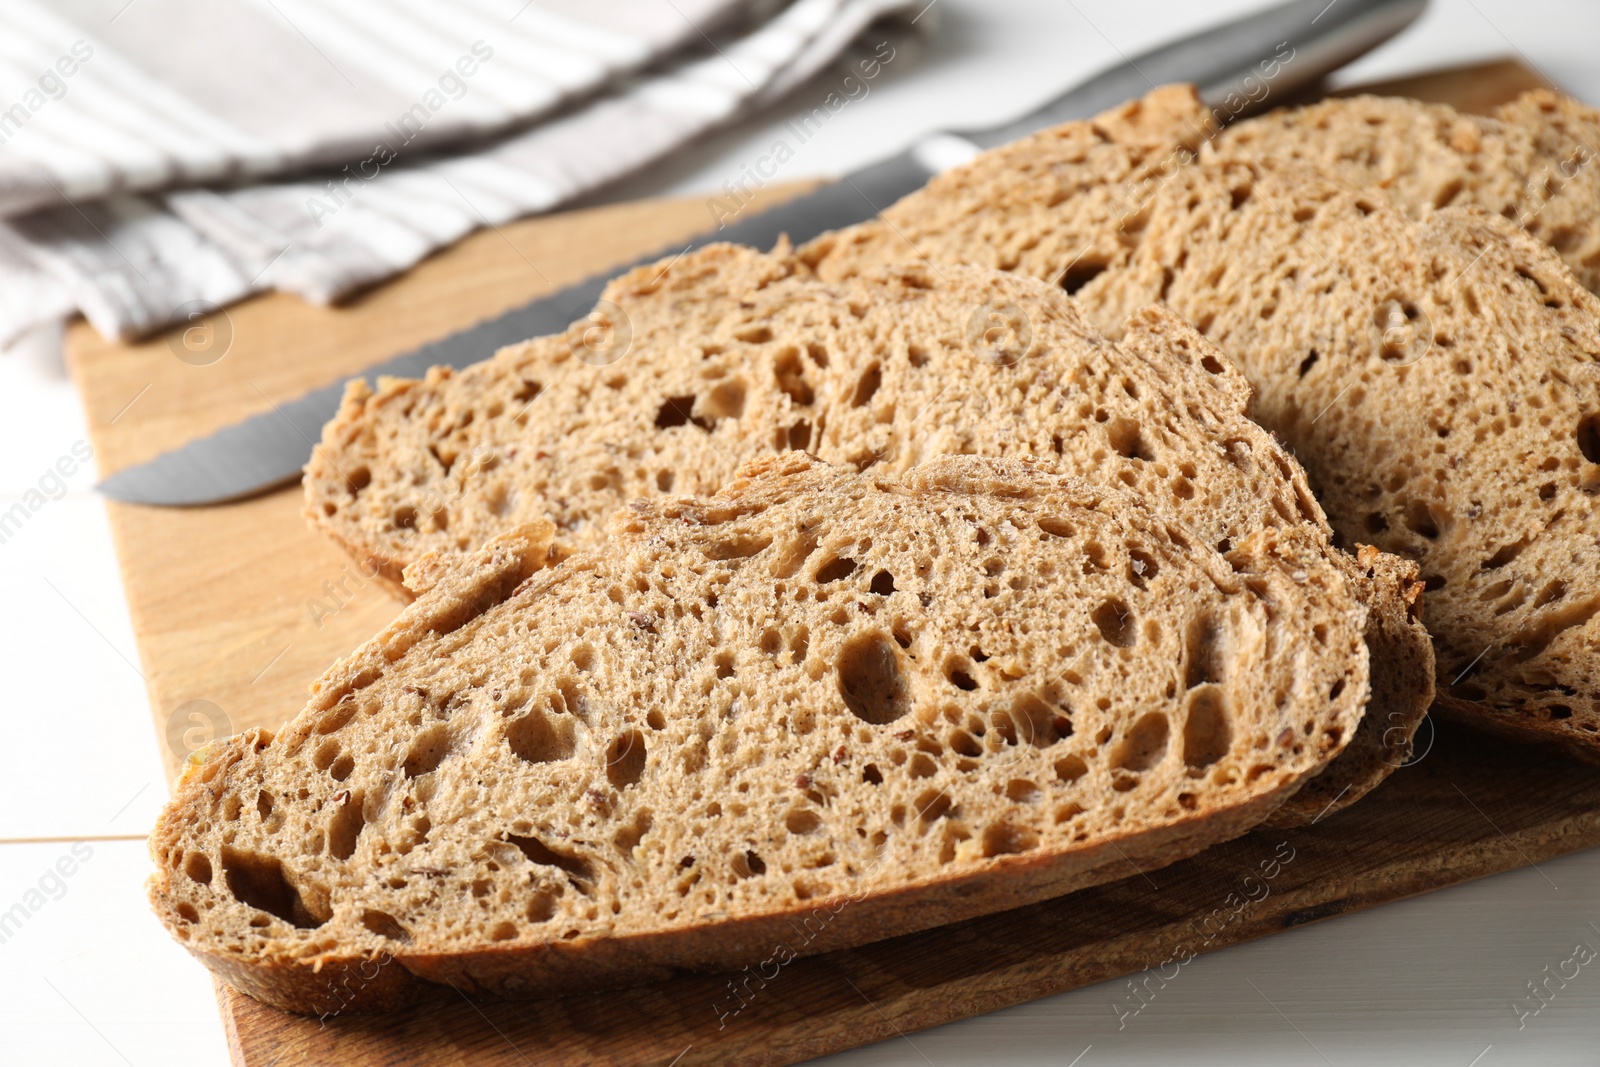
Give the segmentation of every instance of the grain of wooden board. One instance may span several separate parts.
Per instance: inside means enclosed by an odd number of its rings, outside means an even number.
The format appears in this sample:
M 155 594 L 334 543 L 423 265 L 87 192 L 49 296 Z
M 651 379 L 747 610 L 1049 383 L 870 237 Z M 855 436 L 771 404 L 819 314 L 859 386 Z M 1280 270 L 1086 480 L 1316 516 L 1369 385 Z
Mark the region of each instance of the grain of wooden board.
M 491 1064 L 777 1064 L 790 1063 L 1129 973 L 1335 915 L 1600 844 L 1600 772 L 1441 725 L 1424 727 L 1425 755 L 1356 807 L 1299 831 L 1254 833 L 1185 862 L 1045 904 L 796 963 L 762 976 L 685 976 L 653 987 L 524 1003 L 471 1002 L 451 991 L 400 1017 L 311 1019 L 281 1014 L 221 986 L 219 995 L 235 1063 L 245 1066 Z M 105 343 L 80 324 L 67 343 L 103 472 L 119 469 L 331 380 L 655 248 L 676 248 L 710 221 L 703 202 L 682 199 L 606 206 L 516 223 L 474 236 L 389 284 L 335 309 L 313 308 L 287 296 L 265 295 L 227 310 L 232 343 L 216 362 L 198 367 L 175 358 L 167 336 L 132 345 Z M 108 504 L 157 731 L 164 738 L 184 737 L 192 700 L 214 704 L 226 729 L 276 726 L 300 708 L 310 680 L 393 618 L 398 603 L 301 521 L 296 487 L 222 507 L 175 510 Z M 1504 61 L 1381 86 L 1382 90 L 1484 110 L 1542 82 L 1523 67 Z M 184 755 L 173 739 L 165 752 L 172 772 Z M 800 190 L 791 185 L 762 194 L 768 203 Z

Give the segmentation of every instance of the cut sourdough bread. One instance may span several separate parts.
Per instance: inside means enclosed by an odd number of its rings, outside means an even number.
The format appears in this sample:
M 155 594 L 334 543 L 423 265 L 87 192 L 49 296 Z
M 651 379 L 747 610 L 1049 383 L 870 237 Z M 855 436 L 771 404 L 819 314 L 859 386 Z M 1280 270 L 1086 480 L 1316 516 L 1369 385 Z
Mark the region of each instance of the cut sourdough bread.
M 392 573 L 427 552 L 469 549 L 516 523 L 551 519 L 562 546 L 591 546 L 603 539 L 605 517 L 630 500 L 676 493 L 707 496 L 732 477 L 740 461 L 802 447 L 826 460 L 894 474 L 945 452 L 1030 457 L 1100 484 L 1132 488 L 1225 550 L 1262 526 L 1307 525 L 1341 558 L 1370 613 L 1369 638 L 1375 645 L 1374 709 L 1344 757 L 1274 818 L 1303 822 L 1356 800 L 1407 758 L 1411 734 L 1432 699 L 1431 647 L 1420 624 L 1415 566 L 1376 553 L 1358 563 L 1337 552 L 1298 465 L 1244 413 L 1249 388 L 1234 367 L 1176 316 L 1155 310 L 1132 315 L 1120 343 L 1107 342 L 1059 290 L 1029 279 L 962 267 L 887 268 L 836 286 L 818 284 L 793 257 L 720 245 L 624 276 L 607 289 L 604 306 L 627 323 L 633 342 L 624 357 L 600 367 L 583 361 L 586 322 L 561 335 L 517 345 L 457 374 L 434 369 L 425 381 L 385 381 L 375 394 L 354 385 L 307 469 L 308 516 L 363 560 L 376 560 Z
M 1588 759 L 1600 754 L 1600 526 L 1600 307 L 1551 249 L 1499 216 L 1446 207 L 1413 221 L 1376 191 L 1354 191 L 1301 164 L 1195 164 L 1173 167 L 1124 196 L 1102 187 L 1156 154 L 1145 141 L 1123 146 L 1108 135 L 1109 123 L 1058 129 L 974 160 L 893 206 L 877 221 L 821 238 L 800 253 L 825 280 L 842 280 L 884 258 L 905 256 L 905 236 L 931 261 L 997 264 L 1073 286 L 1087 314 L 1113 334 L 1129 309 L 1162 300 L 1233 357 L 1256 389 L 1250 412 L 1294 449 L 1345 544 L 1365 542 L 1418 561 L 1430 587 L 1428 622 L 1436 643 L 1440 704 L 1483 726 L 1526 739 L 1550 741 Z M 963 205 L 993 202 L 975 231 Z M 1174 121 L 1173 144 L 1181 144 L 1188 124 Z
M 835 949 L 1019 906 L 1183 858 L 1255 826 L 1337 753 L 1356 728 L 1368 690 L 1362 608 L 1310 524 L 1258 529 L 1222 555 L 1196 531 L 1114 489 L 1089 487 L 1025 461 L 946 456 L 897 477 L 877 468 L 863 475 L 793 453 L 754 461 L 715 498 L 639 501 L 612 518 L 610 542 L 549 567 L 550 524 L 515 530 L 452 562 L 428 561 L 411 572 L 428 588 L 386 631 L 327 672 L 304 710 L 278 733 L 251 730 L 196 754 L 152 835 L 152 903 L 177 940 L 226 980 L 267 1003 L 302 1013 L 398 1007 L 435 981 L 474 995 L 532 996 L 657 979 L 677 969 L 731 969 Z
M 1552 246 L 1590 292 L 1600 287 L 1600 168 L 1593 165 L 1600 154 L 1600 112 L 1559 93 L 1540 90 L 1524 94 L 1487 117 L 1461 113 L 1450 107 L 1401 98 L 1362 96 L 1324 101 L 1300 108 L 1275 110 L 1224 129 L 1201 153 L 1201 160 L 1250 162 L 1301 161 L 1353 186 L 1381 188 L 1391 201 L 1416 218 L 1436 208 L 1474 206 L 1505 217 Z

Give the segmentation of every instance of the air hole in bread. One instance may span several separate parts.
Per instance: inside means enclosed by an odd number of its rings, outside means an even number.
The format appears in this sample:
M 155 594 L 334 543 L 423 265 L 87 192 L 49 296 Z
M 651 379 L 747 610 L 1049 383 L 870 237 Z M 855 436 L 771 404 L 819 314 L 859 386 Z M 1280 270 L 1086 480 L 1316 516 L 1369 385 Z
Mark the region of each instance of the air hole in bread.
M 1040 789 L 1034 782 L 1024 779 L 1013 779 L 1006 784 L 1005 795 L 1012 801 L 1018 803 L 1032 803 L 1037 801 L 1041 795 Z
M 655 479 L 658 491 L 662 493 L 669 493 L 672 489 L 675 482 L 675 475 L 673 471 L 669 470 L 662 470 L 657 472 Z
M 823 585 L 846 578 L 856 570 L 857 564 L 855 560 L 845 557 L 833 557 L 825 562 L 817 569 L 815 581 L 817 585 Z
M 858 381 L 851 402 L 853 407 L 862 407 L 869 403 L 880 388 L 882 381 L 881 365 L 877 362 L 873 362 L 865 370 Z
M 1581 454 L 1589 463 L 1600 464 L 1600 413 L 1590 413 L 1580 418 L 1576 430 L 1576 441 Z
M 1570 629 L 1584 625 L 1600 611 L 1600 595 L 1584 600 L 1575 600 L 1543 612 L 1537 619 L 1506 640 L 1510 650 L 1506 658 L 1510 663 L 1524 663 L 1543 653 L 1561 634 Z M 1546 606 L 1561 600 L 1566 596 L 1567 588 L 1565 581 L 1555 580 L 1542 587 L 1535 601 L 1535 607 Z
M 221 858 L 225 882 L 230 893 L 243 904 L 283 920 L 301 929 L 311 929 L 321 926 L 331 915 L 315 916 L 302 895 L 290 882 L 279 859 L 269 854 L 223 846 Z
M 336 804 L 334 813 L 329 823 L 327 833 L 327 845 L 329 854 L 340 860 L 348 860 L 354 853 L 361 833 L 365 826 L 363 811 L 364 793 L 357 791 L 341 791 L 344 795 L 343 800 Z
M 1064 782 L 1072 782 L 1082 777 L 1087 771 L 1087 764 L 1082 758 L 1076 755 L 1070 755 L 1057 760 L 1053 765 L 1057 778 Z
M 410 932 L 392 916 L 385 912 L 373 909 L 364 909 L 359 921 L 369 932 L 389 940 L 408 944 L 412 939 Z
M 1185 671 L 1185 687 L 1191 689 L 1206 683 L 1223 681 L 1225 656 L 1222 645 L 1224 634 L 1216 620 L 1208 613 L 1201 613 L 1190 621 L 1186 638 Z
M 1111 447 L 1120 455 L 1126 458 L 1153 461 L 1154 456 L 1147 444 L 1143 439 L 1139 423 L 1133 419 L 1119 416 L 1107 422 L 1106 430 Z
M 954 730 L 948 737 L 947 741 L 951 749 L 961 755 L 974 758 L 982 755 L 984 751 L 983 746 L 970 734 L 963 730 Z
M 319 771 L 326 771 L 338 757 L 343 749 L 337 740 L 330 739 L 319 745 L 313 756 L 312 764 Z
M 892 640 L 880 632 L 874 631 L 851 639 L 841 648 L 836 665 L 839 689 L 850 711 L 865 722 L 876 725 L 888 724 L 904 716 L 910 709 L 909 695 L 899 664 L 899 652 Z
M 712 389 L 707 399 L 706 409 L 712 419 L 730 418 L 737 419 L 742 416 L 746 397 L 746 387 L 743 381 L 734 379 L 719 384 Z
M 1038 846 L 1038 834 L 1030 828 L 1003 823 L 986 827 L 982 837 L 982 856 L 989 857 L 1027 852 Z
M 808 627 L 801 626 L 796 631 L 790 643 L 791 655 L 796 665 L 803 663 L 806 658 L 808 650 Z
M 1076 530 L 1069 522 L 1048 516 L 1038 519 L 1038 527 L 1046 534 L 1054 537 L 1069 538 L 1075 536 Z
M 747 850 L 743 854 L 735 856 L 732 862 L 732 867 L 737 878 L 742 879 L 758 876 L 766 872 L 766 864 L 758 854 L 752 850 Z
M 944 790 L 930 789 L 920 793 L 915 803 L 918 816 L 923 822 L 932 822 L 946 815 L 953 805 L 953 801 Z
M 893 576 L 886 570 L 879 570 L 872 579 L 869 588 L 872 593 L 881 596 L 887 596 L 893 594 L 896 590 Z
M 948 681 L 958 689 L 969 692 L 978 688 L 978 684 L 965 669 L 967 665 L 965 660 L 957 658 L 947 661 L 945 665 L 945 675 Z
M 1109 263 L 1103 256 L 1084 255 L 1079 257 L 1061 273 L 1059 285 L 1067 294 L 1075 294 L 1103 272 Z
M 1136 619 L 1124 601 L 1118 598 L 1112 598 L 1099 605 L 1090 615 L 1105 640 L 1116 647 L 1130 647 L 1137 641 Z
M 702 549 L 707 558 L 714 561 L 722 561 L 748 558 L 757 555 L 772 544 L 771 534 L 742 533 L 728 539 L 709 543 Z
M 1424 538 L 1431 540 L 1436 539 L 1441 531 L 1439 517 L 1425 501 L 1413 500 L 1406 505 L 1404 519 L 1407 527 L 1413 532 Z
M 862 777 L 863 782 L 874 785 L 880 785 L 884 782 L 883 774 L 876 765 L 869 763 L 864 767 Z
M 634 818 L 618 830 L 613 836 L 613 843 L 625 858 L 629 858 L 632 851 L 653 826 L 653 816 L 647 809 L 636 814 Z
M 211 882 L 213 874 L 212 868 L 208 857 L 202 853 L 191 851 L 185 855 L 183 863 L 184 873 L 192 880 L 198 883 L 207 884 Z
M 811 446 L 811 426 L 809 422 L 802 419 L 793 424 L 787 431 L 786 442 L 788 449 L 805 451 Z
M 512 721 L 506 731 L 507 744 L 520 759 L 530 763 L 552 762 L 571 758 L 575 748 L 575 731 L 570 719 L 562 717 L 553 722 L 544 713 L 535 709 Z
M 797 405 L 808 406 L 815 401 L 814 391 L 806 379 L 803 364 L 801 363 L 799 350 L 791 346 L 783 348 L 776 356 L 774 362 L 774 375 L 780 389 Z M 827 365 L 825 356 L 821 366 Z
M 403 763 L 402 770 L 406 777 L 413 778 L 432 772 L 449 755 L 451 747 L 451 736 L 446 724 L 438 723 L 422 731 L 413 742 Z
M 1170 730 L 1167 716 L 1159 712 L 1149 712 L 1136 721 L 1114 748 L 1110 760 L 1111 767 L 1138 773 L 1147 770 L 1161 761 L 1166 752 Z
M 784 579 L 792 577 L 797 574 L 805 562 L 818 546 L 818 538 L 815 528 L 803 528 L 796 538 L 784 546 L 780 555 L 773 561 L 773 573 L 778 578 Z
M 1068 714 L 1037 694 L 1030 693 L 1022 696 L 1013 703 L 1009 718 L 1013 722 L 1019 741 L 1040 748 L 1045 748 L 1073 734 L 1073 727 Z
M 1513 561 L 1529 543 L 1529 539 L 1525 537 L 1515 542 L 1506 545 L 1499 549 L 1486 561 L 1481 565 L 1481 569 L 1488 570 L 1497 569 Z
M 821 818 L 815 813 L 806 809 L 794 809 L 789 812 L 785 819 L 785 826 L 790 833 L 800 835 L 811 833 L 821 825 Z
M 647 763 L 647 750 L 644 736 L 638 730 L 630 730 L 615 738 L 608 747 L 606 757 L 606 776 L 613 786 L 619 789 L 637 783 L 642 777 Z
M 704 430 L 709 430 L 710 426 L 708 421 L 693 415 L 693 411 L 696 398 L 692 395 L 667 397 L 658 410 L 655 420 L 655 426 L 659 429 L 673 428 L 691 423 Z
M 359 495 L 359 493 L 370 485 L 372 478 L 370 469 L 365 466 L 359 466 L 348 473 L 346 477 L 346 484 L 349 492 L 352 497 Z
M 1127 570 L 1127 576 L 1130 583 L 1140 589 L 1145 589 L 1149 581 L 1153 580 L 1159 572 L 1159 567 L 1154 556 L 1140 548 L 1130 548 L 1130 560 Z
M 532 864 L 556 868 L 565 872 L 575 888 L 587 896 L 595 876 L 592 864 L 584 858 L 574 853 L 551 849 L 536 837 L 508 834 L 503 839 L 517 848 Z
M 1232 741 L 1232 729 L 1226 705 L 1226 696 L 1219 686 L 1208 684 L 1193 690 L 1189 696 L 1183 735 L 1183 758 L 1188 767 L 1198 769 L 1207 767 L 1224 757 L 1229 751 Z

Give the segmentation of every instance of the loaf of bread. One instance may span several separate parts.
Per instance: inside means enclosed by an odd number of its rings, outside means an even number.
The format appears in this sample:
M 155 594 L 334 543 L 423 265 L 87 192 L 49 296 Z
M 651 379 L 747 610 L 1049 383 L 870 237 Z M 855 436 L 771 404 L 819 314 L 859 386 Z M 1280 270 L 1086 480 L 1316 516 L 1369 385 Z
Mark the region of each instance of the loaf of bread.
M 386 631 L 327 672 L 302 712 L 279 732 L 249 730 L 196 754 L 152 835 L 154 908 L 177 940 L 223 978 L 265 1002 L 300 1013 L 398 1007 L 431 983 L 519 998 L 649 980 L 679 969 L 728 969 L 853 945 L 1037 901 L 1179 859 L 1255 826 L 1340 751 L 1357 726 L 1368 692 L 1363 610 L 1310 521 L 1243 529 L 1224 553 L 1206 535 L 1114 488 L 1092 488 L 1027 461 L 947 455 L 896 476 L 886 463 L 862 473 L 790 453 L 753 461 L 714 498 L 638 501 L 611 519 L 609 540 L 550 567 L 551 524 L 526 525 L 452 560 L 423 560 L 410 574 L 426 589 Z
M 1401 98 L 1361 96 L 1323 101 L 1300 108 L 1275 110 L 1227 128 L 1205 146 L 1200 158 L 1212 161 L 1269 162 L 1289 160 L 1309 163 L 1348 185 L 1381 189 L 1389 200 L 1417 219 L 1436 208 L 1473 206 L 1504 217 L 1553 247 L 1590 292 L 1600 286 L 1600 166 L 1600 112 L 1559 93 L 1539 89 L 1525 94 L 1486 117 L 1462 113 L 1450 107 Z
M 374 560 L 393 575 L 426 553 L 471 549 L 515 524 L 549 519 L 563 547 L 589 547 L 603 540 L 605 517 L 631 500 L 713 493 L 748 459 L 798 448 L 856 469 L 896 474 L 940 453 L 1029 456 L 1097 484 L 1129 488 L 1183 520 L 1223 552 L 1258 528 L 1306 525 L 1342 560 L 1370 613 L 1374 707 L 1345 756 L 1275 817 L 1302 822 L 1355 801 L 1403 761 L 1432 696 L 1432 652 L 1420 623 L 1415 565 L 1375 553 L 1359 563 L 1337 551 L 1298 464 L 1245 414 L 1250 389 L 1234 367 L 1177 316 L 1156 310 L 1131 315 L 1119 344 L 1106 340 L 1058 289 L 1027 278 L 957 266 L 888 268 L 836 285 L 820 285 L 793 256 L 719 246 L 634 272 L 611 284 L 602 305 L 632 337 L 626 354 L 591 363 L 584 320 L 565 335 L 529 341 L 456 374 L 434 369 L 424 381 L 385 381 L 375 393 L 354 385 L 306 471 L 307 516 L 363 560 Z
M 1235 359 L 1256 389 L 1251 414 L 1285 440 L 1307 470 L 1332 523 L 1348 546 L 1364 542 L 1418 561 L 1430 590 L 1427 622 L 1436 642 L 1441 704 L 1478 724 L 1526 739 L 1550 741 L 1588 759 L 1600 755 L 1600 515 L 1600 306 L 1553 250 L 1501 216 L 1449 206 L 1412 218 L 1378 190 L 1355 190 L 1301 163 L 1183 163 L 1197 118 L 1185 120 L 1173 89 L 1119 111 L 1166 115 L 1170 151 L 1151 149 L 1152 129 L 1123 144 L 1108 120 L 1068 125 L 979 157 L 886 210 L 885 218 L 819 239 L 801 253 L 824 280 L 840 281 L 883 260 L 905 257 L 908 239 L 928 262 L 979 262 L 1059 281 L 1103 329 L 1115 334 L 1128 310 L 1161 300 Z M 967 206 L 991 204 L 979 219 Z

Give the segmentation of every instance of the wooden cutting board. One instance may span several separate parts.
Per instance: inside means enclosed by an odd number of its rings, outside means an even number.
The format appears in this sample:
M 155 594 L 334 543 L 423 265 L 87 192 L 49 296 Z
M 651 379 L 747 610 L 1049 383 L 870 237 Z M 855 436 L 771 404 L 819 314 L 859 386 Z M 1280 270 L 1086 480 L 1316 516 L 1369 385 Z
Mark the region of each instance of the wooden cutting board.
M 736 1000 L 725 976 L 690 976 L 630 992 L 523 1003 L 473 1003 L 453 993 L 399 1017 L 310 1019 L 278 1013 L 221 986 L 218 993 L 235 1061 L 245 1067 L 443 1064 L 785 1064 L 1141 970 L 1167 971 L 1189 955 L 1600 844 L 1600 772 L 1445 727 L 1423 726 L 1424 756 L 1355 808 L 1299 831 L 1254 833 L 1181 864 L 1021 910 L 792 964 Z M 434 338 L 656 248 L 677 248 L 714 221 L 704 202 L 680 199 L 608 206 L 520 222 L 473 236 L 395 281 L 335 309 L 309 307 L 293 297 L 269 295 L 241 303 L 184 337 L 175 333 L 132 346 L 106 343 L 80 324 L 68 336 L 68 359 L 83 395 L 102 473 L 114 471 Z M 301 707 L 307 683 L 391 619 L 398 603 L 301 522 L 298 487 L 232 505 L 183 510 L 107 505 L 168 772 L 209 736 L 282 722 Z M 1483 111 L 1542 81 L 1508 61 L 1389 84 L 1380 89 Z M 793 185 L 764 191 L 765 203 L 802 191 Z

